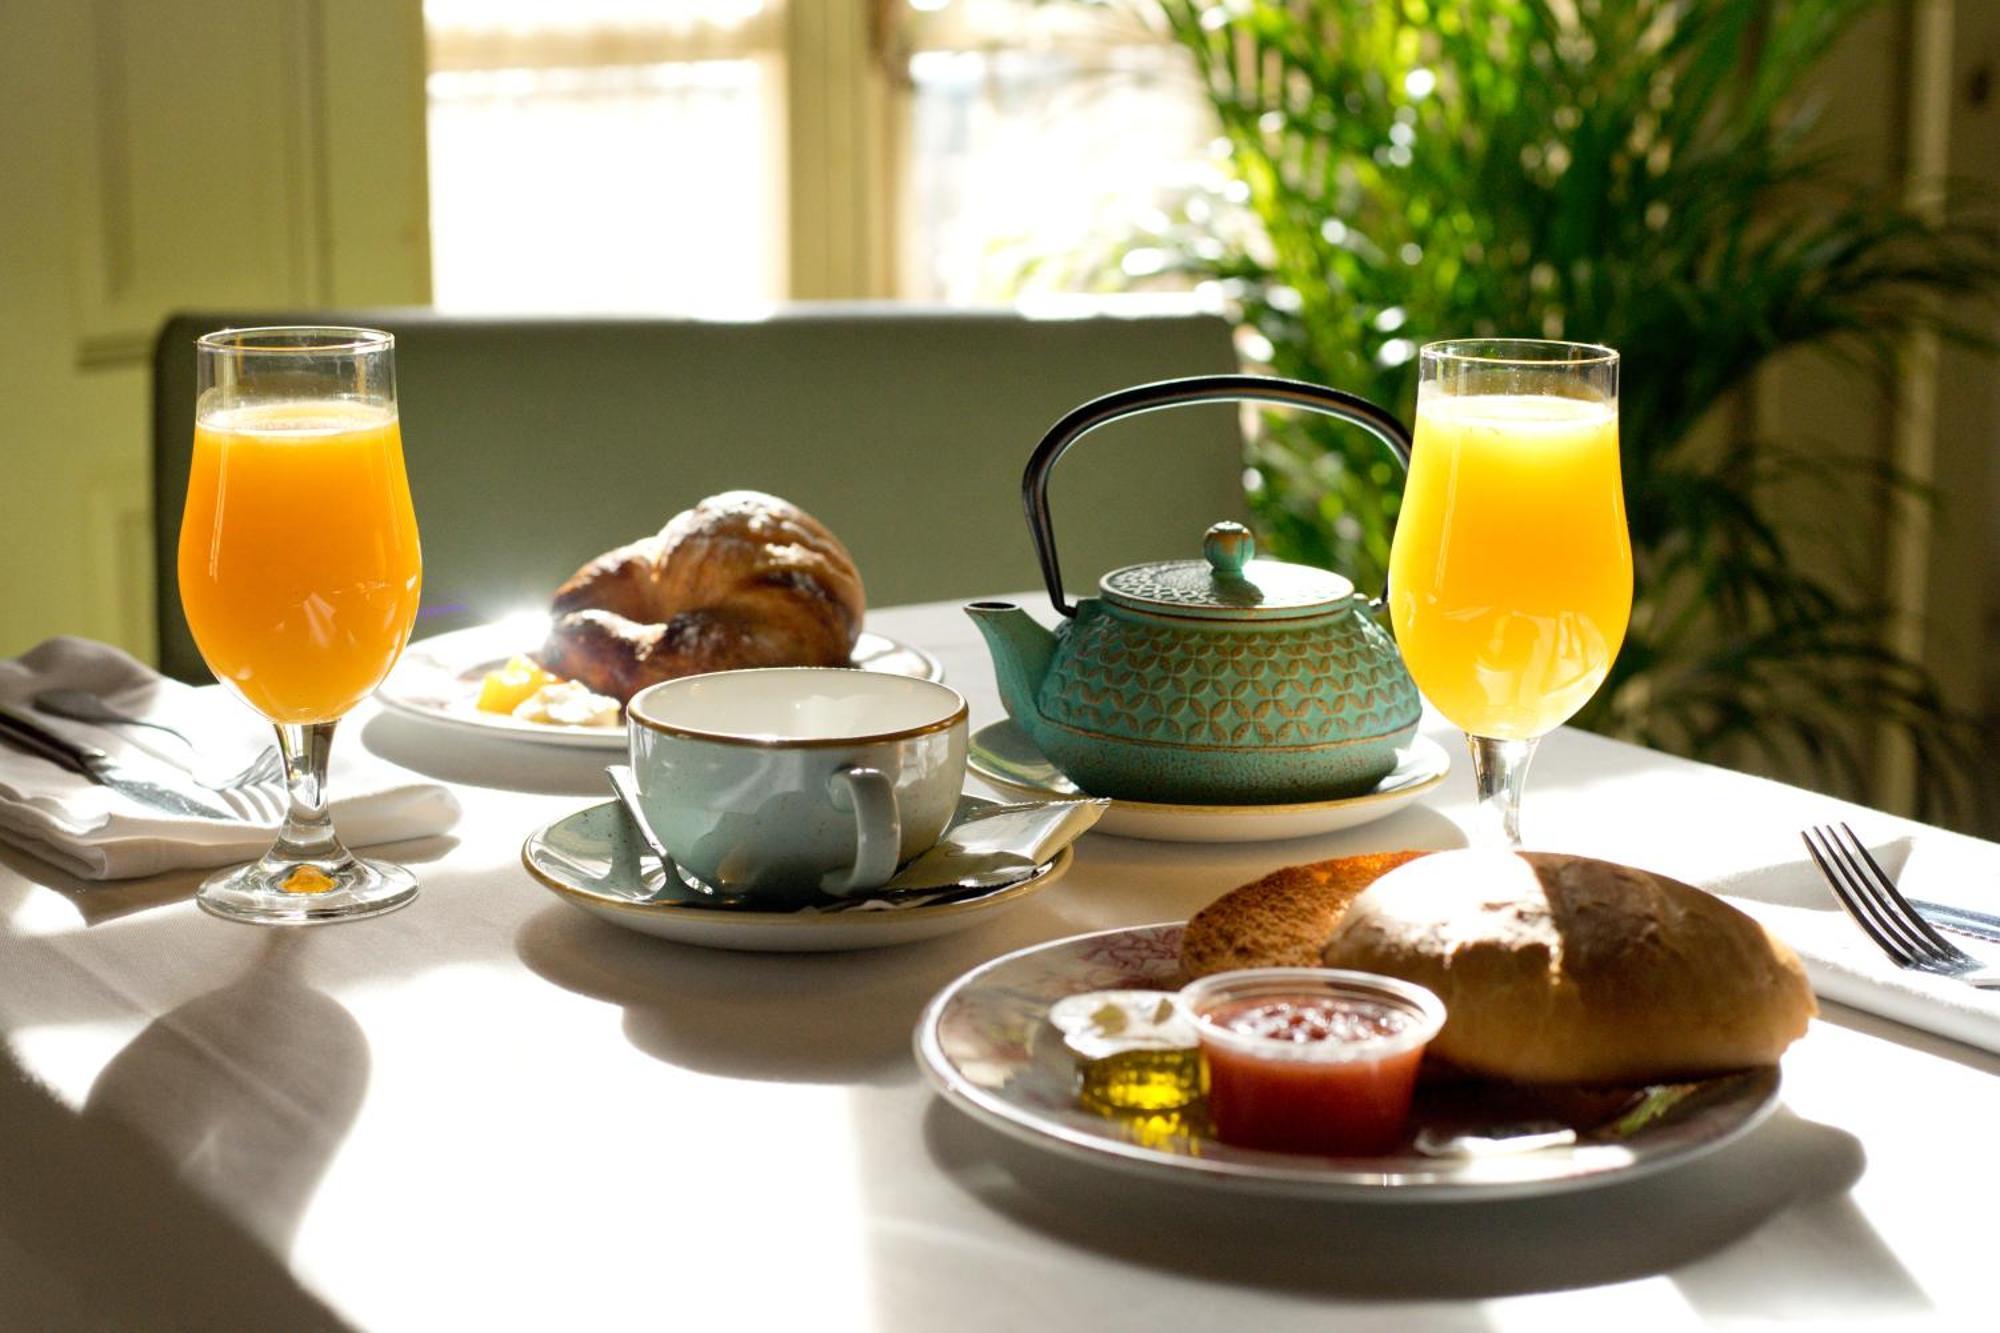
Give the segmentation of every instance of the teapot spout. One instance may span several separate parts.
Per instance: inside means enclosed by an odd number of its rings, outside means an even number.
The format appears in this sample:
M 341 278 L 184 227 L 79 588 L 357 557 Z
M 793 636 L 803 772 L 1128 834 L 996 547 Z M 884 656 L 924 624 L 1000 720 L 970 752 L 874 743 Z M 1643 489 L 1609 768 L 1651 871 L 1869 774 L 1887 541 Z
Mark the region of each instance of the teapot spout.
M 1040 686 L 1052 662 L 1057 641 L 1053 633 L 1038 623 L 1017 605 L 1008 602 L 984 601 L 967 604 L 965 609 L 985 637 L 993 660 L 999 691 L 1006 710 L 1015 721 L 1032 732 L 1040 717 L 1037 702 Z

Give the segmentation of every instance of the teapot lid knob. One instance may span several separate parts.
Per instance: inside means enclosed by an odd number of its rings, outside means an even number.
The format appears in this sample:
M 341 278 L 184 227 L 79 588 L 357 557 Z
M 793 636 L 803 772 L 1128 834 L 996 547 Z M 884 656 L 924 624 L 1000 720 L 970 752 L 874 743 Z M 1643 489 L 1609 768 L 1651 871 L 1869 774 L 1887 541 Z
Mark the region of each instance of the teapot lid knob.
M 1222 521 L 1211 526 L 1207 531 L 1204 542 L 1204 554 L 1211 568 L 1218 577 L 1241 578 L 1244 568 L 1255 554 L 1254 540 L 1250 531 L 1242 524 L 1231 521 Z
M 1353 583 L 1331 571 L 1254 557 L 1256 553 L 1251 532 L 1241 523 L 1224 521 L 1211 526 L 1204 535 L 1204 560 L 1168 560 L 1128 566 L 1105 574 L 1098 584 L 1108 603 L 1152 614 L 1225 620 L 1278 619 L 1335 612 L 1354 595 Z

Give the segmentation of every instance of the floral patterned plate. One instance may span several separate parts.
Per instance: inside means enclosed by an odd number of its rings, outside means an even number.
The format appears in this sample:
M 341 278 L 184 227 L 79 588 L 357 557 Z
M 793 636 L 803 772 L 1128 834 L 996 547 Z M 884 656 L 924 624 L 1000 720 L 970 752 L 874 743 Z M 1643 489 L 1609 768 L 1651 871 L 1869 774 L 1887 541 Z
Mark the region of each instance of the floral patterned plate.
M 991 1126 L 1037 1146 L 1095 1163 L 1198 1184 L 1326 1198 L 1419 1202 L 1537 1196 L 1620 1182 L 1690 1160 L 1746 1133 L 1776 1107 L 1779 1073 L 1771 1067 L 1699 1082 L 1629 1090 L 1539 1095 L 1433 1090 L 1420 1094 L 1409 1144 L 1396 1154 L 1360 1159 L 1267 1153 L 1232 1147 L 1209 1137 L 1198 1110 L 1149 1114 L 1093 1109 L 1079 1101 L 1076 1063 L 1047 1018 L 1050 1004 L 1068 995 L 1094 990 L 1178 988 L 1179 922 L 1082 935 L 1018 951 L 977 968 L 946 987 L 927 1007 L 915 1032 L 920 1067 L 946 1099 Z

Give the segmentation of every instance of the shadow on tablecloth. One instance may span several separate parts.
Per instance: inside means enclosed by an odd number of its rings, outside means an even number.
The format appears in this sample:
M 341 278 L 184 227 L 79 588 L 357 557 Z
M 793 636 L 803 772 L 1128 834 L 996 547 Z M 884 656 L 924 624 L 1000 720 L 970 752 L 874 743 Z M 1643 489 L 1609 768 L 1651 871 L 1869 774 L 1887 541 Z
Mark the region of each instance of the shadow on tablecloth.
M 1868 1307 L 1926 1308 L 1921 1292 L 1846 1195 L 1865 1162 L 1859 1141 L 1843 1131 L 1801 1119 L 1783 1108 L 1743 1141 L 1660 1176 L 1544 1199 L 1434 1205 L 1323 1203 L 1182 1187 L 1087 1165 L 1019 1143 L 935 1100 L 924 1117 L 925 1145 L 933 1162 L 983 1205 L 1052 1240 L 1172 1275 L 1301 1295 L 1383 1300 L 1475 1299 L 1602 1285 L 1695 1267 L 1791 1206 L 1826 1215 L 1813 1228 L 1829 1227 L 1854 1243 L 1817 1251 L 1822 1271 L 1800 1272 L 1801 1250 L 1788 1249 L 1786 1281 L 1771 1284 L 1775 1306 L 1804 1286 L 1835 1292 L 1868 1291 Z
M 19 848 L 0 843 L 0 866 L 15 872 L 27 885 L 40 885 L 63 895 L 73 905 L 83 925 L 94 926 L 152 908 L 192 899 L 203 880 L 215 872 L 212 868 L 188 868 L 130 880 L 90 880 L 75 876 Z
M 229 1328 L 341 1329 L 347 1326 L 292 1277 L 284 1260 L 297 1220 L 359 1104 L 369 1061 L 359 1026 L 336 1002 L 300 984 L 284 965 L 262 957 L 252 972 L 157 1019 L 105 1066 L 80 1112 L 71 1110 L 22 1071 L 0 1043 L 0 1293 L 0 1323 L 8 1327 Z
M 542 979 L 575 993 L 625 1007 L 625 1036 L 639 1051 L 669 1064 L 723 1077 L 785 1082 L 877 1084 L 908 1082 L 912 1066 L 910 1033 L 923 1006 L 946 983 L 993 952 L 1016 947 L 1008 933 L 983 929 L 882 950 L 818 953 L 769 953 L 700 948 L 620 929 L 566 906 L 552 905 L 527 920 L 514 941 L 520 960 Z
M 232 983 L 196 997 L 153 1019 L 103 1067 L 92 1086 L 81 1115 L 86 1125 L 123 1127 L 142 1136 L 186 1180 L 226 1207 L 276 1255 L 288 1254 L 297 1225 L 330 1161 L 352 1125 L 367 1086 L 371 1062 L 369 1044 L 357 1020 L 339 1002 L 303 982 L 299 974 L 316 940 L 297 930 L 270 929 L 250 965 Z

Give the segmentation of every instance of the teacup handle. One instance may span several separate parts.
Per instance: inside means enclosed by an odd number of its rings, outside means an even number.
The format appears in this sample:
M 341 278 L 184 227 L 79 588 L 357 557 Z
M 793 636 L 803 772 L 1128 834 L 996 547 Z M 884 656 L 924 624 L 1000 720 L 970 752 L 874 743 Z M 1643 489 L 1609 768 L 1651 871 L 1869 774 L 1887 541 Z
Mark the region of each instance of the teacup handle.
M 1023 475 L 1023 501 L 1053 608 L 1068 618 L 1077 613 L 1064 595 L 1047 492 L 1048 476 L 1064 452 L 1085 434 L 1118 418 L 1159 409 L 1211 401 L 1261 401 L 1313 411 L 1358 425 L 1382 442 L 1407 472 L 1411 453 L 1411 435 L 1391 412 L 1355 395 L 1303 381 L 1243 374 L 1212 374 L 1138 385 L 1096 398 L 1071 411 L 1050 428 L 1032 454 Z
M 899 863 L 902 832 L 894 782 L 878 769 L 851 765 L 838 770 L 828 777 L 828 793 L 838 807 L 853 809 L 856 819 L 856 848 L 854 865 L 845 875 L 831 871 L 822 883 L 822 891 L 835 896 L 879 887 L 893 877 Z

